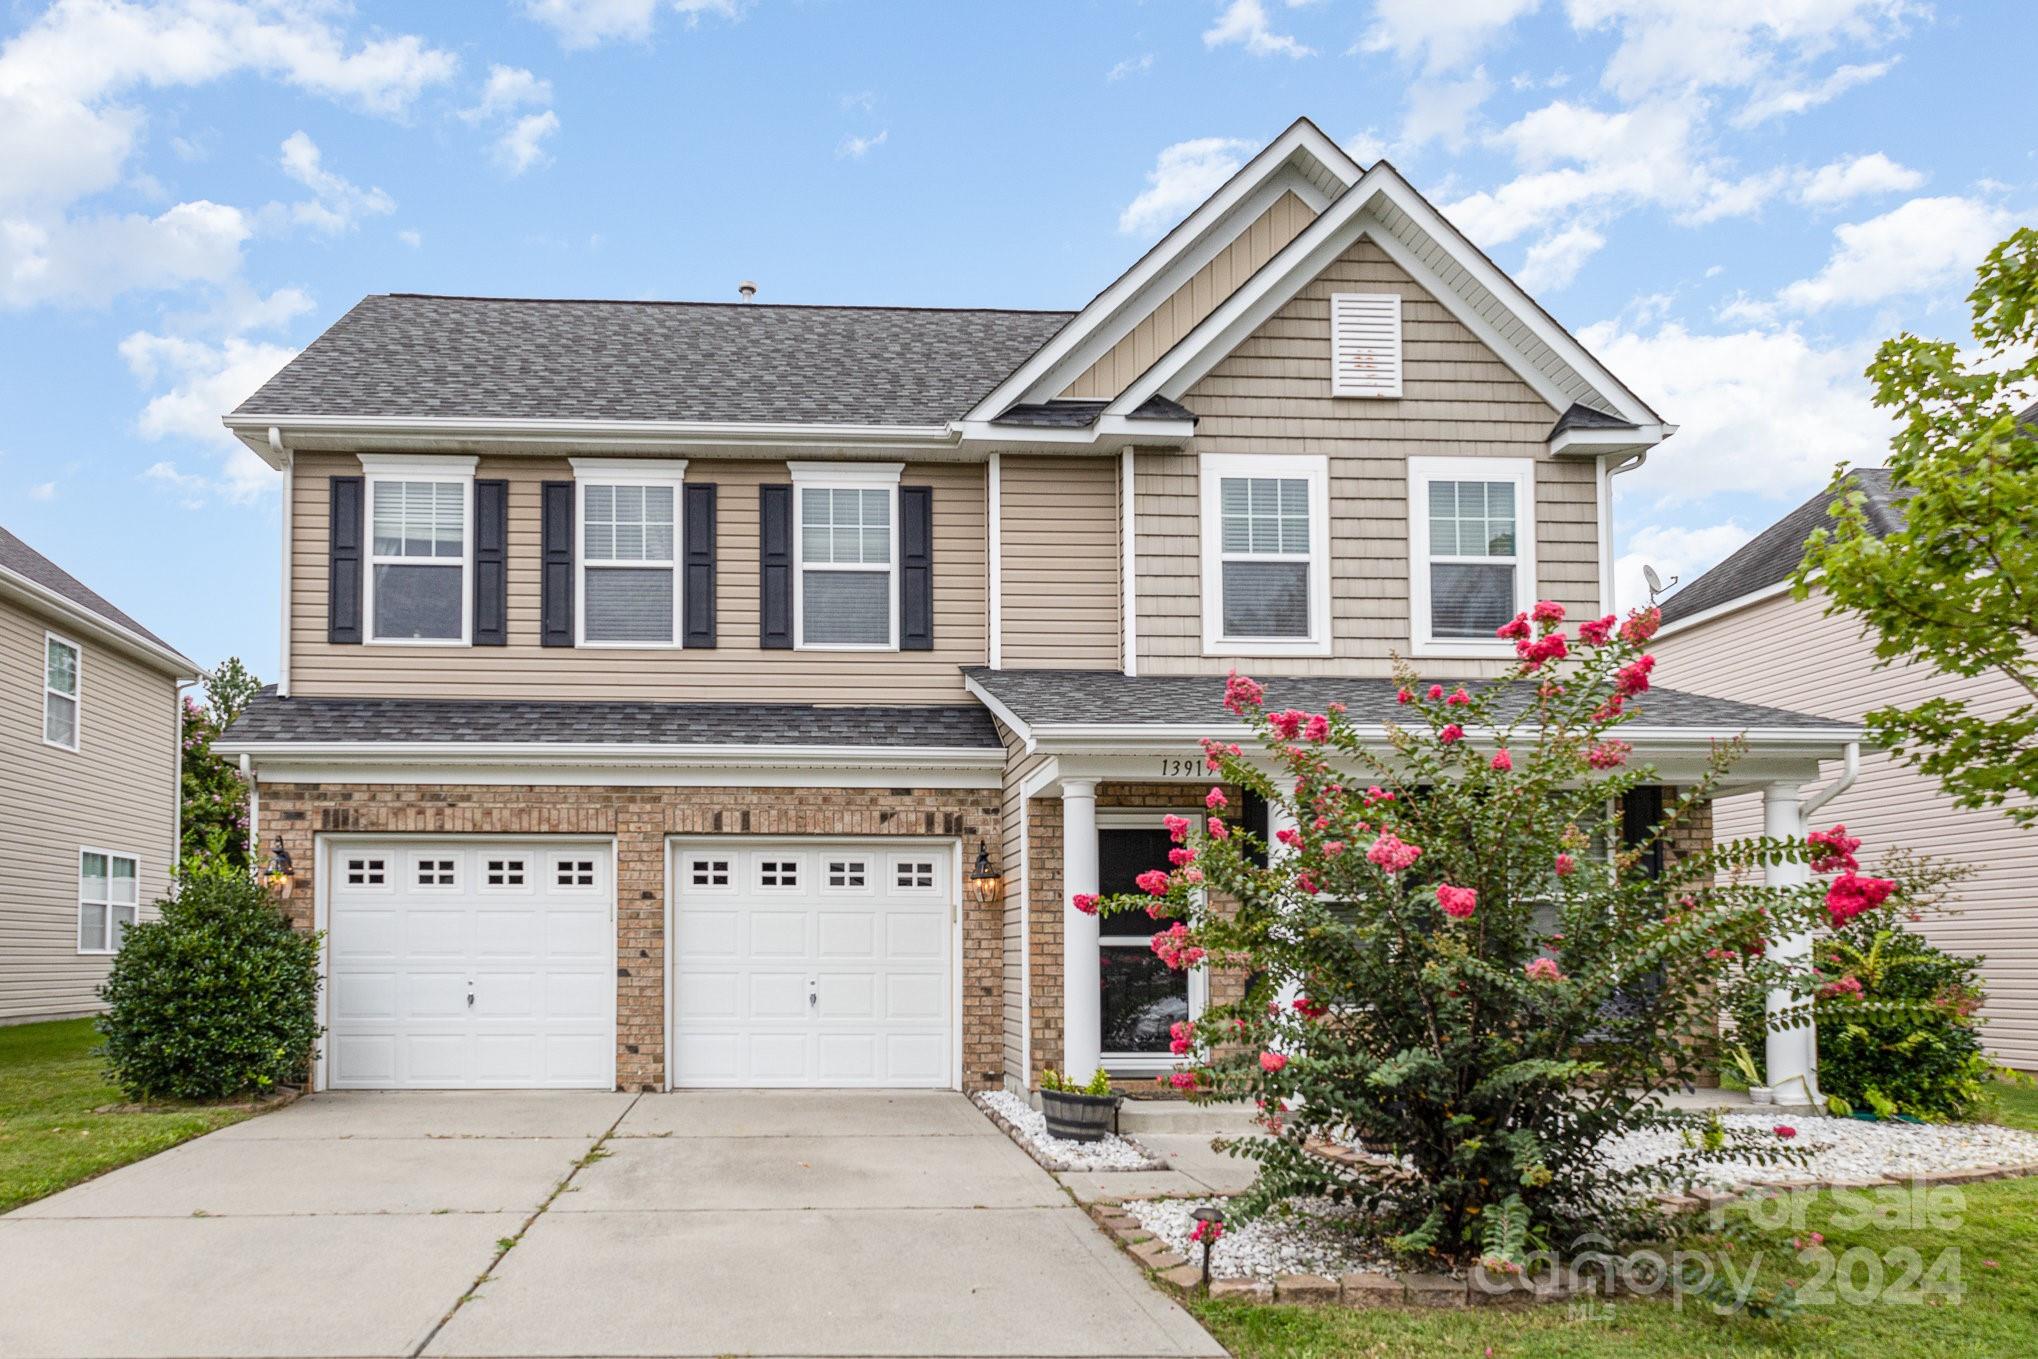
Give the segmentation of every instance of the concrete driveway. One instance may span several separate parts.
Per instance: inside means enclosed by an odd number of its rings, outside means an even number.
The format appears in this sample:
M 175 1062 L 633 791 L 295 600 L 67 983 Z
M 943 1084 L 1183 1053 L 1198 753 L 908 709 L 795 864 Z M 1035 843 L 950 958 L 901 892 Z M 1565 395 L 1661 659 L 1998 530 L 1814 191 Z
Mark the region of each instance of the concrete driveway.
M 1113 1248 L 1054 1182 L 960 1096 L 946 1093 L 725 1092 L 666 1095 L 468 1092 L 464 1094 L 320 1094 L 0 1217 L 0 1356 L 587 1356 L 612 1355 L 1217 1356 L 1225 1352 Z

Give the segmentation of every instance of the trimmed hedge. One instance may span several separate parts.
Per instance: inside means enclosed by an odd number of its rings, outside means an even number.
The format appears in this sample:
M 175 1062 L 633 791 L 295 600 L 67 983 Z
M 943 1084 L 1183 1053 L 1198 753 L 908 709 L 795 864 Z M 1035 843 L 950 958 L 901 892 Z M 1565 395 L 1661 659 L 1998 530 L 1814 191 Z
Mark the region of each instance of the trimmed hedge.
M 109 1075 L 132 1100 L 213 1100 L 268 1092 L 278 1084 L 302 1080 L 320 1032 L 316 1013 L 318 935 L 294 931 L 261 886 L 243 873 L 214 873 L 189 877 L 177 895 L 157 902 L 161 918 L 130 927 L 100 994 L 111 1007 L 99 1020 Z

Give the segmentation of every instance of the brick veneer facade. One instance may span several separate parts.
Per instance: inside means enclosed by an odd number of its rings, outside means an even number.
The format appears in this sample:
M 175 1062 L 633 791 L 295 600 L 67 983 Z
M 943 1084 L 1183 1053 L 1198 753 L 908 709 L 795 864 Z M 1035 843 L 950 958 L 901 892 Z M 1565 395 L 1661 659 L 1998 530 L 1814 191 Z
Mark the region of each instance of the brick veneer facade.
M 657 1091 L 665 1086 L 665 860 L 668 836 L 935 837 L 960 840 L 966 857 L 979 841 L 999 844 L 998 794 L 993 790 L 830 788 L 563 787 L 264 783 L 260 787 L 260 830 L 265 840 L 280 835 L 293 860 L 294 887 L 285 907 L 299 928 L 313 928 L 317 834 L 613 836 L 616 842 L 618 1088 Z M 979 906 L 965 897 L 962 912 L 962 1085 L 966 1091 L 998 1087 L 1003 1078 L 1001 1033 L 1002 903 Z

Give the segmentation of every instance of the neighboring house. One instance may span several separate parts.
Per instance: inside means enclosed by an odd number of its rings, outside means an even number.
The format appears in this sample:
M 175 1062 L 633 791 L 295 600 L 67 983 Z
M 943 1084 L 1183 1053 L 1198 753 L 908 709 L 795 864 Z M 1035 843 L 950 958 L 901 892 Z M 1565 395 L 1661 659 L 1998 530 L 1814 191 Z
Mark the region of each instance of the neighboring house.
M 168 891 L 176 859 L 181 775 L 178 682 L 198 677 L 197 667 L 148 630 L 5 529 L 0 527 L 0 806 L 0 1024 L 72 1016 L 103 1009 L 97 993 L 124 932 Z
M 1502 674 L 1512 656 L 1493 628 L 1542 596 L 1587 616 L 1610 609 L 1609 476 L 1669 432 L 1660 420 L 1384 163 L 1364 171 L 1306 120 L 1268 146 L 1079 313 L 373 296 L 362 301 L 225 421 L 285 475 L 283 673 L 217 747 L 252 759 L 258 835 L 291 856 L 297 920 L 327 930 L 323 1084 L 335 1086 L 1030 1086 L 1044 1066 L 1133 1076 L 1166 1068 L 1169 1022 L 1195 1012 L 1226 979 L 1165 972 L 1136 928 L 1069 910 L 1069 893 L 1122 887 L 1164 857 L 1163 815 L 1204 801 L 1199 737 L 1233 731 L 1220 678 L 1232 666 L 1270 677 L 1273 702 L 1344 703 L 1364 723 L 1393 713 L 1392 655 L 1465 678 Z M 1658 693 L 1631 735 L 1671 781 L 1694 774 L 1715 737 L 1749 730 L 1767 780 L 1810 779 L 1853 729 L 1773 709 Z
M 1915 662 L 1880 667 L 1858 614 L 1825 615 L 1829 599 L 1817 584 L 1802 601 L 1792 596 L 1791 580 L 1812 531 L 1826 525 L 1833 494 L 1823 489 L 1665 601 L 1657 651 L 1662 669 L 1686 689 L 1724 698 L 1812 711 L 1855 724 L 1873 707 L 1912 705 L 1936 694 L 1965 700 L 1983 715 L 2009 711 L 2031 697 L 2012 681 L 1994 672 L 1964 679 Z M 1934 943 L 1959 953 L 1985 955 L 1987 1042 L 1996 1059 L 2019 1068 L 2038 1069 L 2038 930 L 2032 927 L 2038 880 L 2038 831 L 2018 827 L 1997 810 L 1958 810 L 1935 781 L 1881 752 L 1865 752 L 1857 782 L 1820 811 L 1820 824 L 1843 823 L 1864 841 L 1864 855 L 1902 846 L 1975 870 L 1951 895 L 1955 915 L 1929 917 L 1918 928 Z M 1885 468 L 1862 468 L 1850 473 L 1873 531 L 1885 535 L 1903 526 L 1902 499 Z M 1757 798 L 1725 798 L 1715 805 L 1716 835 L 1727 838 L 1761 833 L 1763 816 Z

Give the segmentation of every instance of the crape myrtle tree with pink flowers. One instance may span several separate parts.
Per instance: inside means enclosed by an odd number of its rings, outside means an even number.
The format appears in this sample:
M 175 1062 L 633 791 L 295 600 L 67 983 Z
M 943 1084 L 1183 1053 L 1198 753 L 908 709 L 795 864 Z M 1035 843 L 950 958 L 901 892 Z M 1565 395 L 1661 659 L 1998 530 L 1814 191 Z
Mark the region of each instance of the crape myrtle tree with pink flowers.
M 1654 612 L 1591 621 L 1566 634 L 1561 606 L 1546 601 L 1502 628 L 1521 658 L 1507 680 L 1466 686 L 1425 683 L 1401 668 L 1398 719 L 1368 732 L 1342 712 L 1269 711 L 1260 684 L 1234 674 L 1225 702 L 1257 735 L 1256 749 L 1206 741 L 1209 818 L 1170 818 L 1172 867 L 1142 876 L 1141 892 L 1076 907 L 1176 919 L 1152 944 L 1169 965 L 1234 967 L 1254 977 L 1242 1001 L 1212 1008 L 1174 1034 L 1181 1065 L 1167 1080 L 1196 1097 L 1255 1100 L 1264 1132 L 1232 1147 L 1260 1164 L 1256 1186 L 1233 1204 L 1233 1216 L 1254 1216 L 1306 1195 L 1347 1203 L 1386 1248 L 1409 1261 L 1514 1264 L 1537 1249 L 1564 1250 L 1585 1231 L 1621 1236 L 1660 1228 L 1641 1181 L 1681 1179 L 1720 1159 L 1790 1157 L 1786 1135 L 1711 1129 L 1650 1099 L 1717 1067 L 1718 983 L 1730 968 L 1809 998 L 1812 982 L 1765 956 L 1767 938 L 1803 933 L 1888 896 L 1890 883 L 1849 872 L 1831 883 L 1765 886 L 1760 866 L 1822 857 L 1812 843 L 1757 838 L 1672 857 L 1651 877 L 1650 855 L 1710 797 L 1738 751 L 1725 745 L 1641 843 L 1621 843 L 1620 799 L 1655 778 L 1617 733 L 1648 703 Z M 1682 1152 L 1637 1169 L 1612 1165 L 1602 1148 L 1621 1133 L 1687 1127 Z M 1242 789 L 1267 799 L 1276 843 L 1269 846 L 1216 815 Z M 1365 1147 L 1369 1157 L 1326 1156 L 1329 1145 Z M 1777 1023 L 1809 1023 L 1806 1009 L 1788 1009 Z

